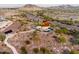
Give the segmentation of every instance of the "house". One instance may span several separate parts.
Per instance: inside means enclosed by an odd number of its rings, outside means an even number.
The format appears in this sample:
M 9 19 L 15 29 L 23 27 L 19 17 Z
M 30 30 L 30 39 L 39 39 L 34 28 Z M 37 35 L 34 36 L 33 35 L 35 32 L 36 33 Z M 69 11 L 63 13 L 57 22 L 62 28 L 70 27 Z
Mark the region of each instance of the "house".
M 50 31 L 51 30 L 50 27 L 50 22 L 46 20 L 42 22 L 42 26 L 37 26 L 36 28 L 37 30 L 46 31 Z
M 43 24 L 42 26 L 47 27 L 50 25 L 49 21 L 45 20 L 44 19 Z

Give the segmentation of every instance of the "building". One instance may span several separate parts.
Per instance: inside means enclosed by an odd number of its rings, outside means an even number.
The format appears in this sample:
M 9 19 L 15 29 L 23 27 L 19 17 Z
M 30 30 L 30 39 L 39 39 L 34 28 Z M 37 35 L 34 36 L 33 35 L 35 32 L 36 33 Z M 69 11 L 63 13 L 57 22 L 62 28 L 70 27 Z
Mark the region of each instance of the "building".
M 44 27 L 48 27 L 50 25 L 49 21 L 45 20 L 44 19 L 42 27 L 43 26 Z
M 37 26 L 36 29 L 38 30 L 45 31 L 49 31 L 50 29 L 49 30 L 50 26 L 50 25 L 49 21 L 46 21 L 46 20 L 42 22 L 42 26 Z
M 18 21 L 13 21 L 15 22 L 9 21 L 3 21 L 1 22 L 0 23 L 0 32 L 2 32 L 6 34 L 11 33 L 17 32 L 19 29 L 21 25 Z

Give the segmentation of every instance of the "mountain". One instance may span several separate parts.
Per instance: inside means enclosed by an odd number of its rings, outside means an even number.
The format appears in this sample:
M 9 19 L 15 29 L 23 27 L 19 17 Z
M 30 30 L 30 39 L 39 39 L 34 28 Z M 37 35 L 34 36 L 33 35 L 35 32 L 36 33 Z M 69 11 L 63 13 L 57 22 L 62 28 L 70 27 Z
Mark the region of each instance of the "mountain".
M 61 5 L 57 7 L 64 8 L 73 8 L 75 6 L 67 5 Z
M 38 6 L 30 4 L 27 4 L 20 8 L 22 10 L 33 11 L 38 10 L 42 10 L 42 8 Z
M 39 6 L 31 4 L 27 4 L 23 6 L 29 8 L 34 7 L 39 7 Z
M 49 9 L 53 10 L 51 9 L 62 10 L 72 10 L 70 11 L 74 10 L 78 11 L 79 10 L 79 6 L 69 5 L 61 5 L 57 6 L 52 6 L 47 8 Z

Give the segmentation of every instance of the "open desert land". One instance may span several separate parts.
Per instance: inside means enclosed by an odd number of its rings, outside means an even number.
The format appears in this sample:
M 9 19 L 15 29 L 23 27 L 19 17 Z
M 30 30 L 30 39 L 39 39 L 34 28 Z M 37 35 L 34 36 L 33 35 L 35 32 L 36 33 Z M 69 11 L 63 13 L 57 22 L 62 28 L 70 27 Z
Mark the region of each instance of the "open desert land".
M 6 53 L 11 54 L 79 54 L 79 6 L 67 5 L 52 6 L 48 7 L 42 7 L 37 5 L 27 4 L 21 7 L 15 8 L 0 8 L 0 53 L 3 54 L 8 54 Z

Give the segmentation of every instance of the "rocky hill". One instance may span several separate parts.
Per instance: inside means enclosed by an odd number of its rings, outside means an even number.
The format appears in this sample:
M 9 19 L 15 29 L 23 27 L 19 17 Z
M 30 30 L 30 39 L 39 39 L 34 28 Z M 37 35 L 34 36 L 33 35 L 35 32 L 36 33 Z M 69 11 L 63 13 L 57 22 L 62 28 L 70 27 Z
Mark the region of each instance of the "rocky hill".
M 38 6 L 30 4 L 26 4 L 26 5 L 20 8 L 20 10 L 25 10 L 30 11 L 41 10 L 42 10 L 42 8 Z

